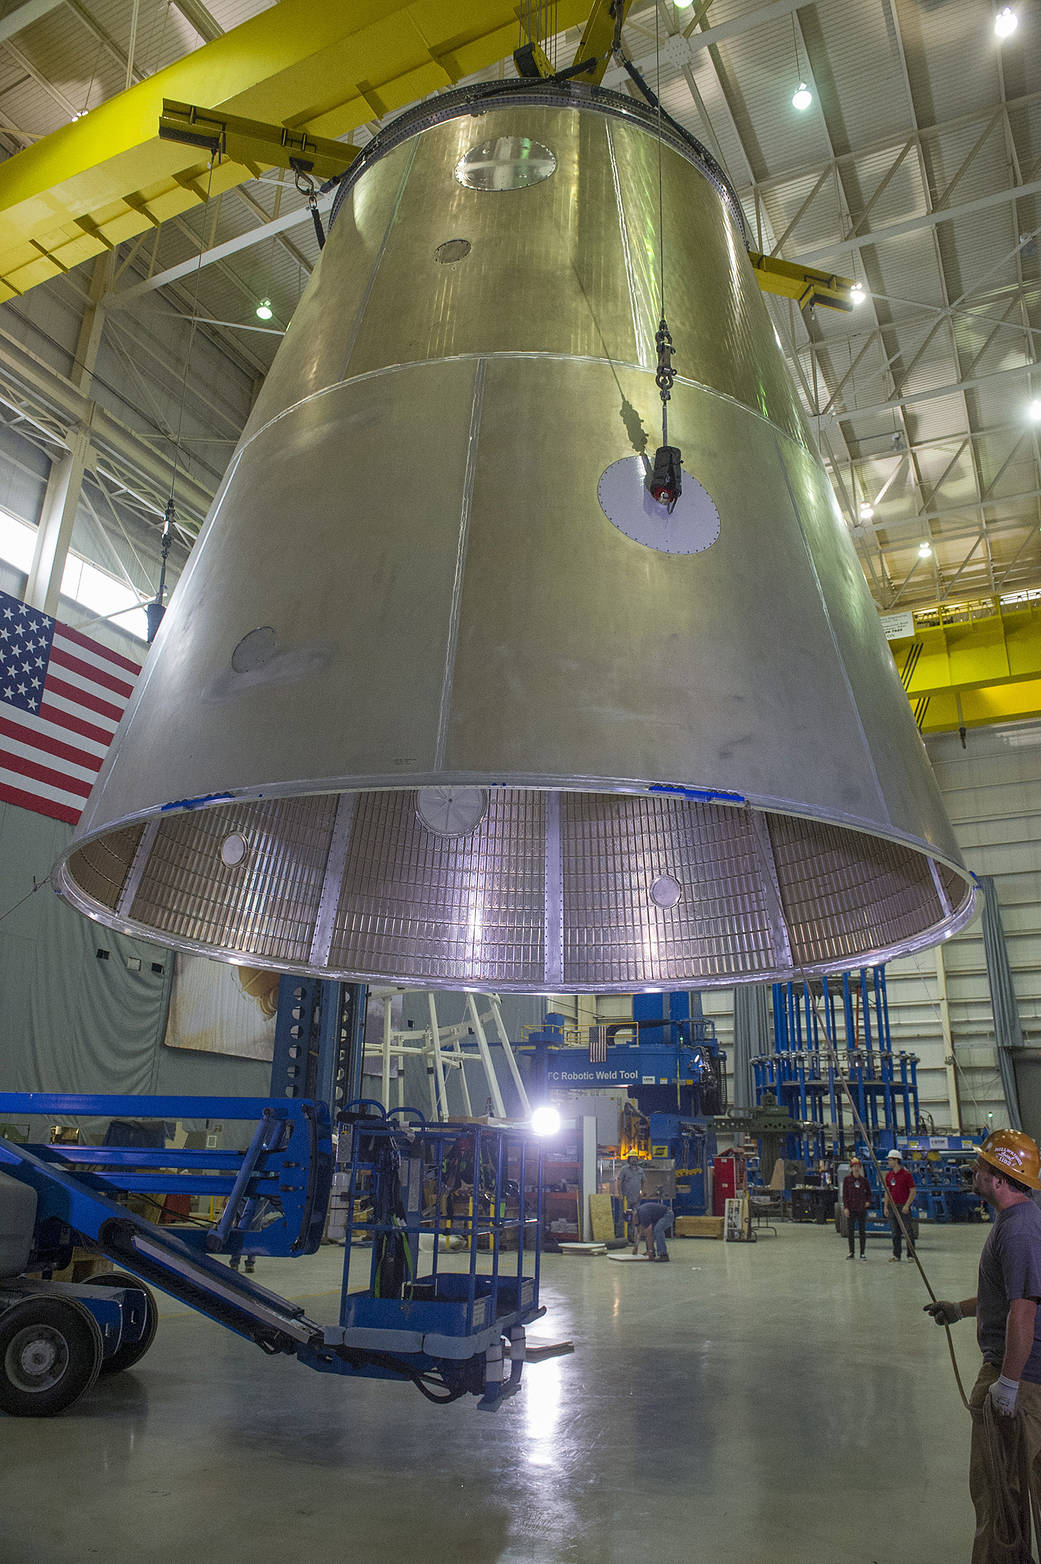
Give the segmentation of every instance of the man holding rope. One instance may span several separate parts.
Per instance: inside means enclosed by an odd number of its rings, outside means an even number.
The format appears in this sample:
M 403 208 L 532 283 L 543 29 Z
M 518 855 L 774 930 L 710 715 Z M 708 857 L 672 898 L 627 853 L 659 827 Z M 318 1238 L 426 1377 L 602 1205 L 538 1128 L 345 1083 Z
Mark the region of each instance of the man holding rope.
M 1034 1463 L 1041 1449 L 1041 1221 L 1041 1213 L 1030 1194 L 1041 1187 L 1041 1155 L 1037 1143 L 1021 1131 L 1003 1130 L 992 1133 L 979 1150 L 973 1177 L 973 1190 L 995 1210 L 994 1222 L 980 1257 L 977 1295 L 959 1302 L 939 1301 L 924 1306 L 939 1326 L 975 1316 L 978 1341 L 984 1360 L 969 1400 L 972 1426 L 969 1484 L 977 1521 L 971 1564 L 1016 1564 L 1031 1559 L 1029 1503 L 1040 1496 Z

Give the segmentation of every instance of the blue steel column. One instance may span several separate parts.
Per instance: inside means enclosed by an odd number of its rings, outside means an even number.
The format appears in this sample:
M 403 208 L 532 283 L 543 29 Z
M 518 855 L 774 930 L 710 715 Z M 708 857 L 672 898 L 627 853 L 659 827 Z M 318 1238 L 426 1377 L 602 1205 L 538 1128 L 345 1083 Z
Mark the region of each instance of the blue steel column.
M 837 1040 L 835 1029 L 834 997 L 828 986 L 826 975 L 822 980 L 822 993 L 825 1022 L 826 1036 L 830 1046 L 827 1061 L 827 1079 L 831 1122 L 835 1127 L 837 1137 L 841 1139 L 841 1125 L 839 1115 L 839 1100 L 836 1093 L 835 1070 L 837 1055 Z
M 324 1101 L 334 1118 L 342 1103 L 360 1094 L 362 1050 L 366 992 L 365 985 L 348 985 L 337 981 L 283 976 L 280 983 L 271 1078 L 271 1096 Z
M 362 1095 L 362 1083 L 364 1040 L 367 1010 L 367 986 L 363 984 L 347 985 L 349 997 L 343 1053 L 343 1100 L 349 1101 Z

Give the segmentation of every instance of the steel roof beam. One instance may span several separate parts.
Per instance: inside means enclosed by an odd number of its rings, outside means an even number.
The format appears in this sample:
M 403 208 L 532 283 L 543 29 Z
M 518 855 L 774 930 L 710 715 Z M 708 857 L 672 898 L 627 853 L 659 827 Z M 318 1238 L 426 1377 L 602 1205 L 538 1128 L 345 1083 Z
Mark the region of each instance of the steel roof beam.
M 810 263 L 826 259 L 840 249 L 861 250 L 882 244 L 910 233 L 932 228 L 982 211 L 1006 206 L 1019 200 L 1041 194 L 1041 180 L 1034 179 L 1024 184 L 1013 186 L 956 206 L 927 212 L 911 218 L 877 228 L 864 235 L 855 235 L 845 239 L 837 238 L 829 244 L 818 246 L 792 258 L 796 261 Z
M 110 294 L 107 303 L 110 309 L 119 308 L 163 287 L 189 276 L 203 266 L 226 259 L 263 241 L 311 221 L 307 205 L 260 225 L 256 228 L 204 250 L 139 282 Z
M 866 416 L 899 409 L 904 406 L 959 394 L 970 389 L 991 385 L 1011 377 L 1023 378 L 1029 375 L 1033 365 L 1026 363 L 985 375 L 970 377 L 936 388 L 895 397 L 883 402 L 820 415 L 822 422 L 834 421 L 847 422 Z M 960 433 L 950 438 L 962 438 Z
M 746 187 L 734 181 L 739 197 L 750 199 L 754 188 L 765 194 L 773 190 L 813 177 L 820 171 L 820 160 L 815 160 L 766 177 Z M 916 140 L 929 140 L 953 133 L 989 118 L 997 105 L 989 104 L 962 115 L 919 127 L 915 135 Z M 855 150 L 834 153 L 830 162 L 837 164 L 860 163 L 881 153 L 896 152 L 907 137 L 890 133 L 873 141 L 859 144 Z M 1006 100 L 1002 107 L 1010 110 L 1031 107 L 1041 101 L 1041 91 Z

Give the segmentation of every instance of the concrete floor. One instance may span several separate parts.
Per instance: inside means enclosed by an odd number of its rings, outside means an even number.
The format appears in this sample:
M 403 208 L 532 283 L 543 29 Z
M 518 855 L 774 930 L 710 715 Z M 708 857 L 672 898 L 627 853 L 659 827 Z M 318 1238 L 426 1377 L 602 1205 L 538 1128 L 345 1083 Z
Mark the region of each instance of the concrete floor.
M 429 1404 L 410 1386 L 325 1376 L 261 1351 L 165 1298 L 157 1342 L 135 1370 L 104 1380 L 66 1415 L 48 1420 L 0 1419 L 0 1564 L 58 1564 L 92 1558 L 165 1564 L 317 1564 L 321 1561 L 395 1560 L 395 1564 L 685 1564 L 953 1564 L 970 1556 L 971 1514 L 964 1483 L 969 1435 L 941 1331 L 921 1312 L 927 1296 L 914 1265 L 887 1265 L 888 1242 L 870 1238 L 867 1263 L 850 1262 L 832 1228 L 784 1226 L 752 1246 L 674 1239 L 669 1267 L 549 1255 L 542 1274 L 547 1317 L 529 1330 L 531 1339 L 574 1339 L 576 1355 L 526 1367 L 522 1393 L 489 1415 L 468 1398 L 443 1409 Z M 258 1261 L 257 1280 L 302 1301 L 317 1321 L 334 1320 L 341 1251 L 328 1248 L 306 1261 Z M 971 1294 L 983 1227 L 924 1228 L 920 1254 L 938 1297 Z M 971 1322 L 953 1328 L 967 1385 L 978 1364 Z

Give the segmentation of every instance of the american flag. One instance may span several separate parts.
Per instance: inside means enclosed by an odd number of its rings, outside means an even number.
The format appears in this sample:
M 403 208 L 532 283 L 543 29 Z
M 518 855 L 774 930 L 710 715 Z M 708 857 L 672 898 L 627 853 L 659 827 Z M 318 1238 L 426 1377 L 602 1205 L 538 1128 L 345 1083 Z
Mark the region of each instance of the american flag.
M 140 665 L 0 590 L 0 799 L 74 825 L 78 820 L 134 686 Z

